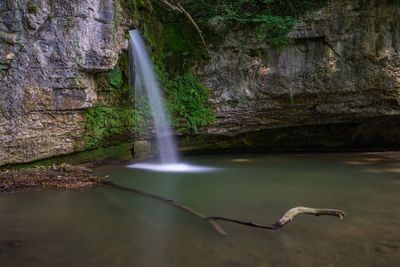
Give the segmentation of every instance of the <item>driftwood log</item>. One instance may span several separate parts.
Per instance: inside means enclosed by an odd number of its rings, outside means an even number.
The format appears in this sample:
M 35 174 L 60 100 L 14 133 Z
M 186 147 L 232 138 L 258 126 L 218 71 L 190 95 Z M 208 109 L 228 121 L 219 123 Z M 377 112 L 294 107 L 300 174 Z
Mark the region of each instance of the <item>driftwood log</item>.
M 125 187 L 114 183 L 110 181 L 101 181 L 101 183 L 107 186 L 124 191 L 133 193 L 155 199 L 162 202 L 174 207 L 182 210 L 188 213 L 197 218 L 209 223 L 212 228 L 219 234 L 223 236 L 227 234 L 217 221 L 222 221 L 234 223 L 243 225 L 251 227 L 259 228 L 271 230 L 279 230 L 294 219 L 294 217 L 300 214 L 308 214 L 318 216 L 324 215 L 337 217 L 341 219 L 345 216 L 345 212 L 340 210 L 334 209 L 317 208 L 301 207 L 296 207 L 289 210 L 283 214 L 279 220 L 272 224 L 262 224 L 251 222 L 244 221 L 236 219 L 218 216 L 208 216 L 191 208 L 178 203 L 173 200 L 165 198 L 161 196 L 133 188 Z

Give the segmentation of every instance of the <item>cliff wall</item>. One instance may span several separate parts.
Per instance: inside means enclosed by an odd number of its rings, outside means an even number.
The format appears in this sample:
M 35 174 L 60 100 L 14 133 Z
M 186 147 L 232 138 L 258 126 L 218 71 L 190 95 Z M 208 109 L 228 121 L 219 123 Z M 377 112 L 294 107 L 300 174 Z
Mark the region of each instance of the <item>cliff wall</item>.
M 180 136 L 183 151 L 246 150 L 252 151 L 273 150 L 293 150 L 361 147 L 366 149 L 387 148 L 400 148 L 400 104 L 400 8 L 388 2 L 373 0 L 368 1 L 340 0 L 330 2 L 323 8 L 305 15 L 290 33 L 291 43 L 283 49 L 273 49 L 251 31 L 232 31 L 227 34 L 222 43 L 209 49 L 210 57 L 208 63 L 194 67 L 195 76 L 209 89 L 211 103 L 216 120 L 196 133 Z M 88 129 L 85 111 L 101 103 L 113 103 L 96 77 L 114 70 L 126 52 L 127 42 L 125 36 L 127 29 L 135 26 L 134 18 L 118 1 L 106 0 L 63 1 L 59 0 L 2 0 L 0 7 L 0 164 L 27 162 L 89 149 L 85 135 Z M 110 82 L 118 87 L 119 81 Z M 124 138 L 120 143 L 130 141 Z

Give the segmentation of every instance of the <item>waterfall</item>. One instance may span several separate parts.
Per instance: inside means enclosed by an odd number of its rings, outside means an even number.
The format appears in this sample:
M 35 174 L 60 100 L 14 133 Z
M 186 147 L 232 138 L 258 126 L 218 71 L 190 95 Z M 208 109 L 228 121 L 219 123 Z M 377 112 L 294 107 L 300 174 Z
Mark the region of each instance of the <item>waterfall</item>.
M 127 167 L 163 172 L 205 172 L 215 170 L 212 168 L 204 167 L 181 163 L 180 164 L 175 139 L 167 119 L 167 115 L 160 87 L 153 69 L 153 65 L 142 37 L 138 30 L 132 30 L 128 32 L 130 36 L 129 55 L 129 84 L 130 88 L 135 88 L 135 100 L 140 104 L 135 108 L 143 108 L 143 105 L 140 105 L 143 97 L 147 99 L 151 110 L 151 114 L 155 129 L 158 148 L 160 158 L 160 162 L 154 163 L 138 163 L 130 165 Z
M 162 164 L 173 164 L 178 162 L 178 156 L 175 139 L 168 122 L 166 110 L 159 84 L 156 78 L 151 60 L 143 40 L 138 30 L 129 30 L 130 40 L 130 46 L 129 50 L 130 56 L 129 60 L 130 68 L 130 87 L 134 84 L 136 97 L 142 96 L 145 94 L 148 100 L 150 107 L 155 130 L 160 160 Z

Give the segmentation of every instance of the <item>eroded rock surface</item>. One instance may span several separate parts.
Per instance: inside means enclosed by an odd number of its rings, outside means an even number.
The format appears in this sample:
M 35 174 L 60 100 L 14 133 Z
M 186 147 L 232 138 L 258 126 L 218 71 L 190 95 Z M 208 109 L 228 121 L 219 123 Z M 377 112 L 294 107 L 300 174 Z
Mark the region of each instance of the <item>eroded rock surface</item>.
M 331 1 L 327 7 L 307 15 L 290 33 L 293 43 L 282 51 L 273 50 L 256 38 L 255 34 L 248 32 L 232 32 L 225 40 L 222 46 L 212 52 L 212 62 L 199 72 L 212 94 L 212 102 L 217 115 L 217 122 L 206 130 L 207 133 L 231 135 L 270 128 L 348 122 L 360 118 L 399 115 L 400 71 L 400 8 L 381 1 L 342 1 Z
M 293 41 L 289 46 L 281 50 L 273 49 L 251 32 L 230 32 L 221 45 L 210 50 L 211 60 L 207 65 L 196 67 L 196 74 L 210 90 L 212 104 L 217 119 L 215 123 L 184 139 L 184 150 L 242 149 L 259 150 L 274 148 L 291 149 L 358 146 L 379 147 L 383 144 L 393 148 L 400 145 L 400 130 L 396 123 L 400 117 L 399 99 L 400 85 L 400 7 L 385 1 L 372 0 L 368 1 L 341 0 L 329 2 L 324 8 L 304 16 L 290 34 Z M 127 28 L 121 25 L 119 17 L 128 11 L 118 10 L 118 1 L 104 0 L 63 1 L 59 0 L 2 0 L 0 7 L 0 164 L 25 162 L 84 150 L 85 119 L 82 113 L 102 98 L 94 81 L 94 73 L 112 70 L 127 43 L 124 37 Z
M 341 0 L 328 2 L 327 6 L 303 17 L 290 34 L 293 43 L 281 51 L 269 47 L 252 32 L 231 32 L 220 47 L 211 52 L 211 62 L 205 68 L 198 68 L 197 72 L 211 92 L 211 100 L 217 119 L 214 124 L 202 130 L 201 134 L 182 138 L 183 151 L 195 150 L 208 151 L 213 149 L 222 150 L 290 150 L 338 148 L 362 148 L 366 149 L 399 148 L 400 128 L 395 125 L 399 121 L 400 109 L 399 100 L 400 84 L 400 7 L 387 1 L 361 1 Z
M 23 162 L 79 151 L 85 148 L 82 139 L 84 131 L 84 118 L 81 111 L 95 104 L 97 97 L 93 74 L 100 71 L 106 71 L 113 68 L 124 45 L 123 33 L 115 18 L 118 7 L 112 0 L 75 0 L 71 1 L 55 0 L 2 0 L 0 6 L 0 164 Z

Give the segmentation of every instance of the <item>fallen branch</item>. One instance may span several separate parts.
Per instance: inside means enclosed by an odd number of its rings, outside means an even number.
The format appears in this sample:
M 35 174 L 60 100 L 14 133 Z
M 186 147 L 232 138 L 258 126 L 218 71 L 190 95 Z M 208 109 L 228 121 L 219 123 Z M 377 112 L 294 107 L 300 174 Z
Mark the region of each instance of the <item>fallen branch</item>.
M 217 233 L 221 235 L 227 235 L 223 228 L 216 221 L 222 221 L 240 224 L 252 227 L 265 229 L 272 230 L 278 230 L 294 219 L 294 217 L 300 214 L 309 214 L 317 216 L 325 215 L 338 217 L 342 220 L 346 213 L 340 210 L 332 209 L 320 209 L 304 207 L 296 207 L 289 210 L 285 213 L 282 216 L 278 221 L 273 224 L 266 225 L 252 222 L 248 222 L 230 218 L 218 216 L 208 216 L 189 207 L 182 205 L 178 203 L 173 200 L 168 199 L 161 196 L 150 193 L 136 189 L 132 188 L 125 187 L 114 183 L 110 181 L 100 181 L 102 184 L 121 190 L 141 195 L 158 200 L 162 202 L 187 212 L 193 216 L 206 222 L 210 224 Z
M 226 221 L 253 227 L 266 229 L 273 230 L 278 230 L 294 219 L 294 217 L 300 214 L 309 214 L 317 216 L 326 215 L 338 217 L 342 220 L 346 213 L 340 210 L 332 209 L 321 209 L 305 207 L 296 207 L 291 209 L 284 213 L 280 219 L 273 224 L 269 225 L 265 225 L 256 223 L 243 221 L 224 217 L 214 216 L 208 217 L 209 219 L 216 220 Z
M 172 206 L 187 212 L 197 218 L 203 220 L 207 222 L 213 227 L 215 231 L 221 235 L 226 235 L 226 233 L 222 228 L 215 220 L 211 219 L 207 216 L 201 213 L 183 205 L 179 204 L 173 200 L 168 199 L 161 196 L 146 192 L 137 189 L 124 187 L 116 184 L 110 181 L 101 181 L 102 184 L 121 190 L 141 195 L 158 200 Z

